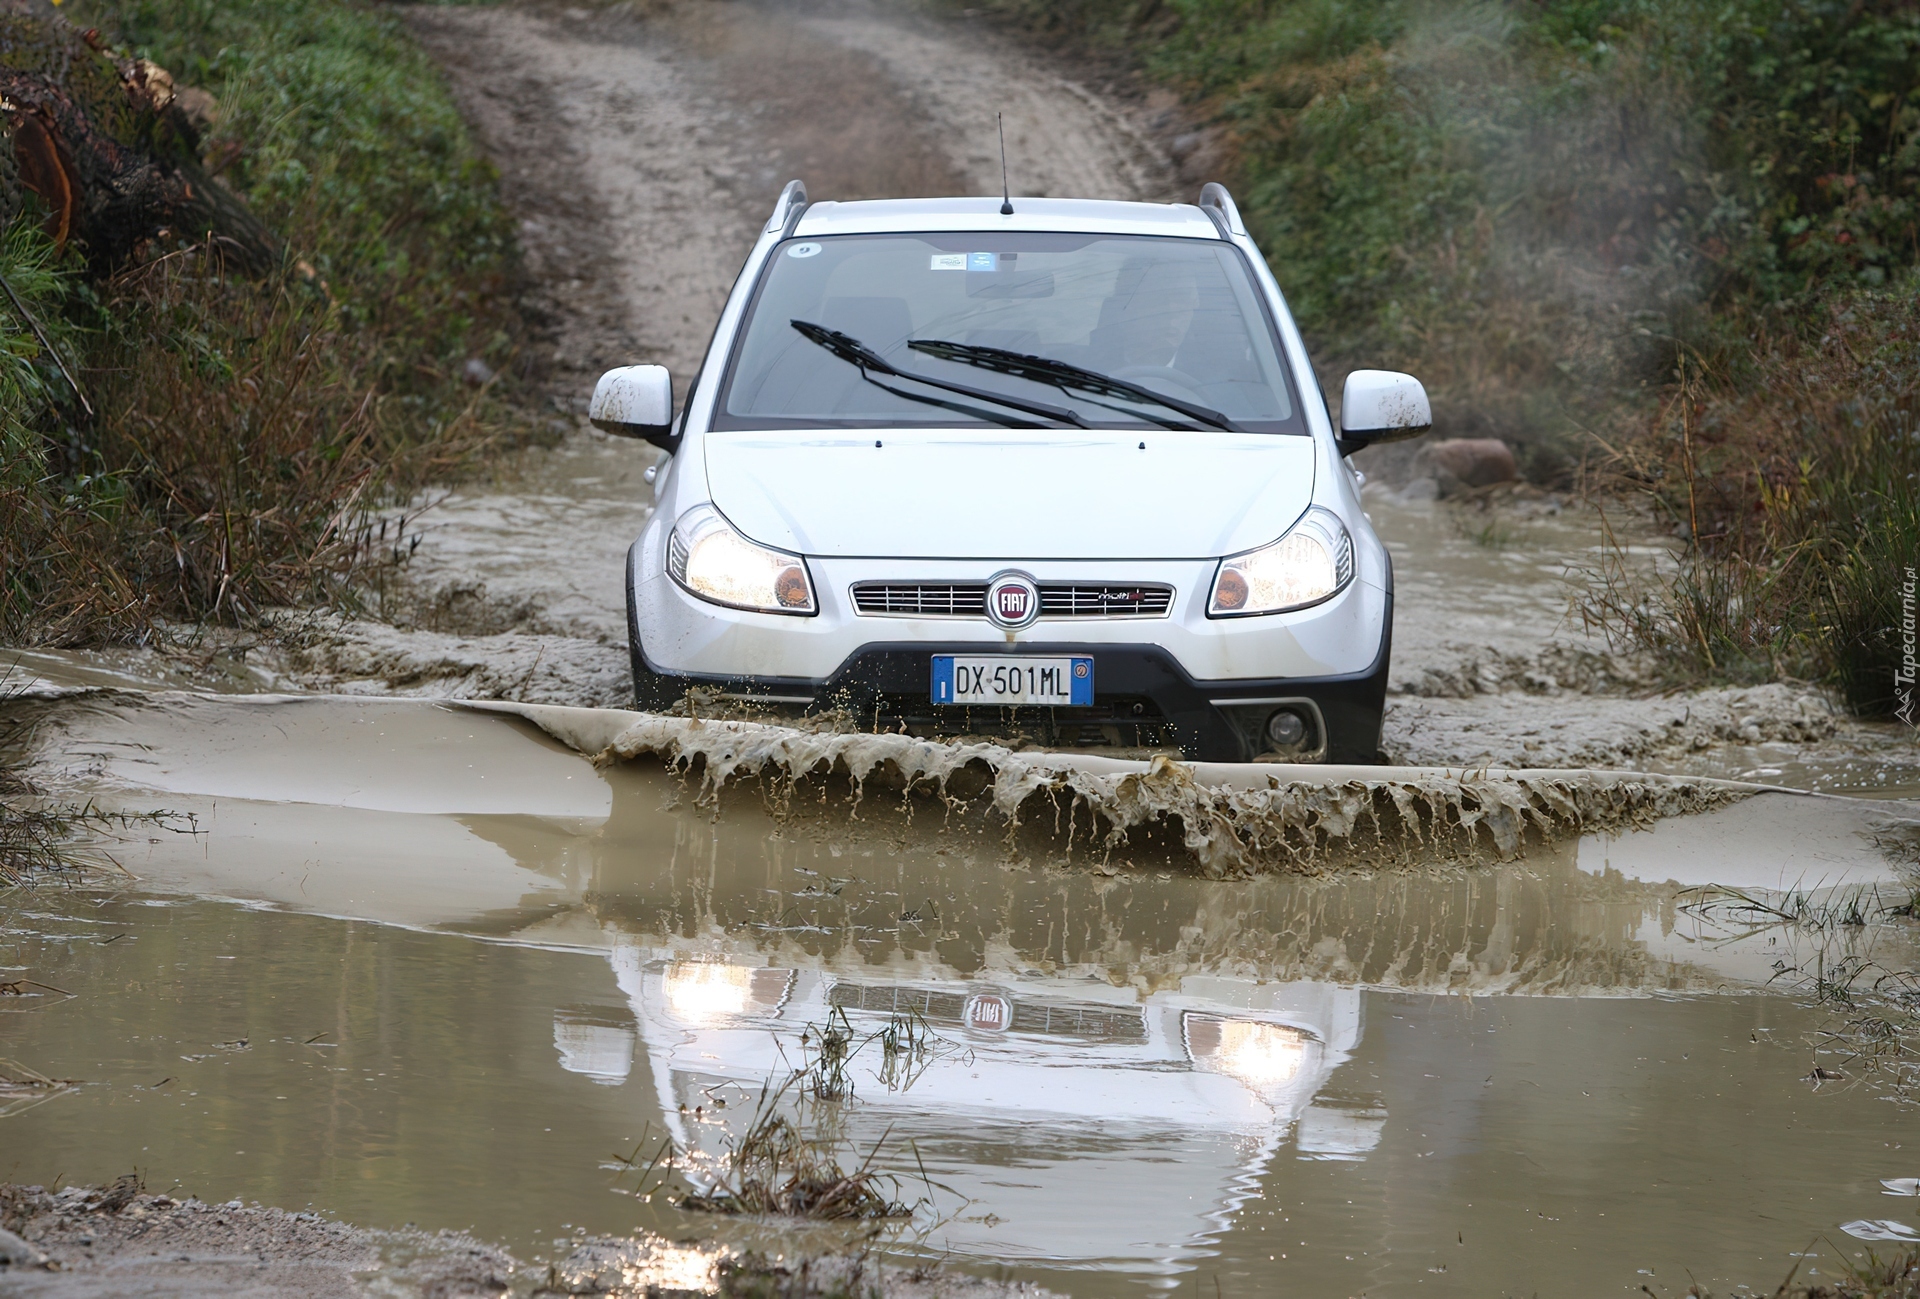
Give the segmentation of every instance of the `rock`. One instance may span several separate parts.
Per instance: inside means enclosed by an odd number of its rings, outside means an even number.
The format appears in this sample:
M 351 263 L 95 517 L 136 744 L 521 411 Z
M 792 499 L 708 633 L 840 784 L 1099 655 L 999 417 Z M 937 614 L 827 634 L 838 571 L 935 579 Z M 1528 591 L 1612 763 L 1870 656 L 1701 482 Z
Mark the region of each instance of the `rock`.
M 47 1263 L 47 1257 L 27 1241 L 11 1232 L 0 1228 L 0 1269 L 31 1268 L 44 1268 Z
M 1500 439 L 1448 439 L 1430 443 L 1423 447 L 1416 458 L 1416 468 L 1427 470 L 1437 481 L 1441 495 L 1450 495 L 1461 490 L 1484 487 L 1518 480 L 1517 464 L 1511 448 Z
M 497 373 L 481 358 L 476 356 L 467 359 L 463 368 L 462 375 L 465 382 L 471 386 L 482 387 L 493 381 Z

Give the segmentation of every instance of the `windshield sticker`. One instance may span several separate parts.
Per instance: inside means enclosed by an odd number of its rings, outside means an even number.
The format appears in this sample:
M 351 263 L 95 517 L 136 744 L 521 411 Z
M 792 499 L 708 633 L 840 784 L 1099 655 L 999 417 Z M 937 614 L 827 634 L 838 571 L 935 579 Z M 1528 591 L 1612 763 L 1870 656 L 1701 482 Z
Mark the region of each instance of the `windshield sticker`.
M 808 258 L 816 255 L 822 251 L 821 245 L 813 242 L 807 242 L 794 245 L 788 249 L 786 255 L 793 258 Z
M 931 264 L 930 269 L 936 271 L 964 271 L 967 267 L 967 255 L 960 253 L 933 253 L 931 257 Z
M 991 252 L 974 252 L 967 254 L 966 269 L 971 272 L 993 272 L 998 270 L 998 254 Z

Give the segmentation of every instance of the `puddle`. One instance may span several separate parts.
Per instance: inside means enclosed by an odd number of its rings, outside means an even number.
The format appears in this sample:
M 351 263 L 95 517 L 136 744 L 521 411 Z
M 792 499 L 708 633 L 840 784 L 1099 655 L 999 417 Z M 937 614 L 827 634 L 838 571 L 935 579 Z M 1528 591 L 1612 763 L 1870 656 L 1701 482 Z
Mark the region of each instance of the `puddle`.
M 0 1124 L 11 1179 L 105 1182 L 137 1165 L 153 1187 L 321 1210 L 370 1227 L 461 1227 L 531 1258 L 575 1231 L 725 1242 L 843 1243 L 837 1228 L 791 1237 L 642 1199 L 616 1156 L 647 1158 L 665 1133 L 690 1155 L 718 1156 L 746 1125 L 758 1088 L 803 1059 L 831 1016 L 854 1030 L 853 1100 L 807 1107 L 812 1127 L 899 1176 L 896 1197 L 933 1201 L 886 1248 L 1091 1297 L 1218 1281 L 1221 1293 L 1530 1293 L 1579 1268 L 1586 1289 L 1677 1283 L 1775 1285 L 1804 1242 L 1850 1221 L 1894 1217 L 1879 1180 L 1920 1175 L 1910 1110 L 1865 1081 L 1806 1082 L 1828 1014 L 1786 995 L 1778 971 L 1857 958 L 1912 969 L 1917 931 L 1902 921 L 1808 933 L 1711 899 L 1698 886 L 1906 894 L 1864 815 L 1910 809 L 1772 793 L 1642 830 L 1537 843 L 1508 863 L 1214 881 L 1150 855 L 1114 864 L 1009 846 L 1003 828 L 870 792 L 854 818 L 844 791 L 738 783 L 714 812 L 691 780 L 646 761 L 597 768 L 524 719 L 415 702 L 97 696 L 40 707 L 35 778 L 55 791 L 192 817 L 110 846 L 124 873 L 10 898 L 0 934 L 0 977 L 51 985 L 0 1001 L 0 1053 L 73 1087 Z M 927 1049 L 890 1059 L 874 1036 L 907 1018 Z M 612 735 L 620 718 L 572 714 Z
M 887 1088 L 877 1050 L 856 1057 L 854 1100 L 831 1108 L 841 1141 L 900 1173 L 909 1199 L 922 1161 L 946 1216 L 917 1248 L 973 1270 L 1012 1273 L 1079 1296 L 1219 1278 L 1225 1293 L 1523 1292 L 1577 1263 L 1598 1290 L 1653 1276 L 1757 1284 L 1785 1271 L 1784 1242 L 1888 1211 L 1878 1179 L 1915 1173 L 1911 1113 L 1866 1091 L 1804 1084 L 1820 1016 L 1779 995 L 1676 995 L 1717 982 L 1713 960 L 1687 960 L 1669 908 L 1570 874 L 1350 885 L 1210 885 L 1205 900 L 1171 880 L 1109 886 L 1029 872 L 939 882 L 880 851 L 717 843 L 693 824 L 662 860 L 607 861 L 584 882 L 600 900 L 476 942 L 476 937 L 205 902 L 45 892 L 11 914 L 5 960 L 77 996 L 0 1020 L 10 1054 L 83 1084 L 6 1126 L 10 1177 L 104 1181 L 138 1165 L 154 1186 L 325 1211 L 368 1226 L 464 1227 L 532 1258 L 573 1230 L 738 1240 L 739 1226 L 635 1199 L 610 1157 L 645 1152 L 663 1132 L 710 1152 L 740 1127 L 753 1093 L 837 1007 L 863 1035 L 910 1006 L 942 1040 L 908 1087 Z M 1477 981 L 1571 996 L 1446 996 Z M 866 899 L 840 908 L 807 890 Z

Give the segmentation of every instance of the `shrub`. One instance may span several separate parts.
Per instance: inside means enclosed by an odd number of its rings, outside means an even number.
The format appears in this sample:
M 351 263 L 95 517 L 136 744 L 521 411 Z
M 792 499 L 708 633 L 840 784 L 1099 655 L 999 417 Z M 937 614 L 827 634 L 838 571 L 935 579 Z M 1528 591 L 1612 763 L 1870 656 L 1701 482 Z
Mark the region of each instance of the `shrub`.
M 0 501 L 0 539 L 8 580 L 0 595 L 0 634 L 12 640 L 66 643 L 149 635 L 172 620 L 244 620 L 268 604 L 352 598 L 355 580 L 382 556 L 363 528 L 367 509 L 455 465 L 485 441 L 497 410 L 460 385 L 460 362 L 476 353 L 501 363 L 512 346 L 513 241 L 490 167 L 474 148 L 437 72 L 389 12 L 351 0 L 260 0 L 240 6 L 204 0 L 90 0 L 75 20 L 97 26 L 217 99 L 218 114 L 203 139 L 205 160 L 287 244 L 287 262 L 258 280 L 235 277 L 208 248 L 158 244 L 105 276 L 83 277 L 76 249 L 57 259 L 24 215 L 6 231 L 2 267 L 18 275 L 71 356 L 96 414 L 90 418 L 10 324 L 0 336 L 10 367 L 0 378 L 36 399 L 7 405 L 8 471 Z

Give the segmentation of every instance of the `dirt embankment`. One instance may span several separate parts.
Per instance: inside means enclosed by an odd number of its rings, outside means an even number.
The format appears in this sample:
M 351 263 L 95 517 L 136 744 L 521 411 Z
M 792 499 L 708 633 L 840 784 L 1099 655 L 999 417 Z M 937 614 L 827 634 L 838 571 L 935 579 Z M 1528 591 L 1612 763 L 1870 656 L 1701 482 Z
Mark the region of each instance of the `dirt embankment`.
M 431 1299 L 556 1299 L 560 1296 L 719 1296 L 780 1294 L 788 1299 L 855 1293 L 902 1299 L 1048 1299 L 1039 1287 L 888 1268 L 857 1254 L 767 1261 L 717 1247 L 677 1245 L 645 1233 L 618 1239 L 577 1238 L 565 1244 L 558 1262 L 529 1264 L 463 1233 L 367 1230 L 324 1218 L 316 1213 L 144 1193 L 131 1177 L 109 1187 L 42 1188 L 0 1184 L 0 1294 L 12 1299 L 172 1299 L 176 1296 L 247 1296 L 251 1299 L 339 1299 L 343 1296 Z

